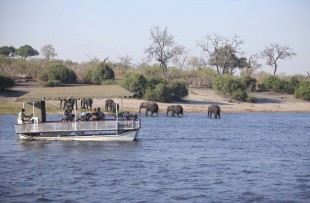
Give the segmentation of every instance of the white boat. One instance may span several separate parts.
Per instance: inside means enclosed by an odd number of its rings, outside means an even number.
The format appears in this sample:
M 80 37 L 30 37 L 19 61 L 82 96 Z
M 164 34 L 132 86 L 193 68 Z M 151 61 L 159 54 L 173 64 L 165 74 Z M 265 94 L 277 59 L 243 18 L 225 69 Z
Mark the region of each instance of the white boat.
M 67 140 L 84 141 L 131 141 L 135 140 L 138 135 L 139 130 L 141 126 L 141 119 L 112 119 L 114 120 L 90 121 L 63 122 L 50 122 L 15 124 L 16 134 L 19 134 L 20 139 L 29 140 L 54 140 L 63 141 Z
M 137 138 L 141 125 L 141 120 L 135 116 L 124 118 L 109 119 L 96 121 L 91 120 L 86 121 L 77 120 L 76 116 L 73 122 L 64 122 L 60 119 L 59 121 L 46 121 L 46 112 L 45 101 L 46 99 L 53 100 L 57 100 L 67 98 L 74 98 L 78 99 L 85 98 L 113 98 L 125 96 L 126 97 L 131 96 L 134 94 L 118 86 L 114 85 L 112 86 L 79 86 L 69 87 L 47 88 L 41 88 L 18 98 L 17 101 L 23 101 L 23 109 L 26 103 L 32 104 L 32 114 L 39 117 L 32 117 L 31 122 L 25 123 L 22 122 L 15 125 L 16 134 L 19 134 L 20 139 L 27 140 L 54 140 L 63 141 L 67 140 L 84 141 L 132 141 Z M 75 115 L 77 115 L 76 108 L 75 109 Z

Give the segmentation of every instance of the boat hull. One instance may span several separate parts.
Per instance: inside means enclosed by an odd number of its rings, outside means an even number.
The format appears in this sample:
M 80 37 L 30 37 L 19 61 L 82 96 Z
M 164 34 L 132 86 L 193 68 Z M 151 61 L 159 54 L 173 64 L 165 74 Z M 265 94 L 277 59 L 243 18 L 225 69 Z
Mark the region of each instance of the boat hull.
M 37 140 L 58 141 L 133 141 L 137 138 L 139 130 L 131 130 L 133 131 L 124 132 L 117 134 L 97 134 L 77 135 L 68 135 L 62 134 L 64 135 L 50 134 L 32 135 L 28 134 L 19 134 L 20 139 L 25 140 Z

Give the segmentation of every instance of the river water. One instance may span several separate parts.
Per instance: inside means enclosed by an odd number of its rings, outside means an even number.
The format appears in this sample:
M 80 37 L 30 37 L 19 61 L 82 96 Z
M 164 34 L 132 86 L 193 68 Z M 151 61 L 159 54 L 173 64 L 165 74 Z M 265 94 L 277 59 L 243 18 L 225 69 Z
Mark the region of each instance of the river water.
M 142 117 L 142 127 L 137 141 L 131 142 L 99 142 L 21 141 L 15 133 L 14 126 L 16 119 L 15 115 L 0 115 L 1 128 L 0 133 L 0 202 L 138 202 L 270 202 L 310 202 L 310 113 L 223 113 L 221 119 L 208 119 L 206 113 L 186 113 L 183 118 L 166 117 L 162 114 L 157 117 Z

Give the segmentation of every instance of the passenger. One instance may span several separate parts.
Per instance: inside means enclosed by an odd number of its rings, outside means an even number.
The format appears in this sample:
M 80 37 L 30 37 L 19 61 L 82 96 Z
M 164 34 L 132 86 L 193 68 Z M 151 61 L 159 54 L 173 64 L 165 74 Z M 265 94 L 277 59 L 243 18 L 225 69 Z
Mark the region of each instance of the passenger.
M 69 118 L 68 114 L 69 115 L 68 109 L 67 108 L 64 112 L 64 114 L 62 118 L 63 122 L 68 122 Z
M 101 113 L 101 110 L 99 106 L 97 109 L 98 117 L 99 115 L 99 120 L 104 120 L 105 119 L 105 115 L 102 111 Z
M 26 122 L 30 122 L 28 121 L 26 121 L 25 118 L 29 118 L 32 117 L 33 114 L 32 114 L 28 116 L 24 114 L 25 110 L 26 109 L 22 108 L 18 115 L 18 124 L 22 124 Z
M 92 114 L 92 120 L 97 121 L 95 120 L 100 120 L 99 115 L 96 109 L 97 108 L 94 108 Z
M 73 120 L 74 115 L 72 114 L 72 110 L 73 109 L 69 108 L 68 113 L 68 121 L 72 122 Z
M 86 107 L 83 107 L 81 112 L 80 113 L 80 120 L 85 121 L 83 120 L 87 120 Z

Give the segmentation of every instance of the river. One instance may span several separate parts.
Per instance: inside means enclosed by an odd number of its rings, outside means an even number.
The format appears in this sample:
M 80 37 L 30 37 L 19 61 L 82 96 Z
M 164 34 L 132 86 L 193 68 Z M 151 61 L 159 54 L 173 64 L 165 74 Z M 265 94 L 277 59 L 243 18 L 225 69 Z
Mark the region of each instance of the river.
M 118 142 L 34 141 L 21 141 L 15 133 L 14 125 L 16 121 L 16 115 L 0 115 L 0 122 L 2 127 L 0 131 L 0 202 L 153 202 L 278 202 L 310 202 L 310 113 L 223 113 L 221 119 L 208 119 L 206 113 L 185 113 L 184 117 L 180 118 L 166 117 L 163 113 L 156 117 L 149 117 L 141 116 L 142 122 L 142 127 L 137 141 L 129 142 Z

